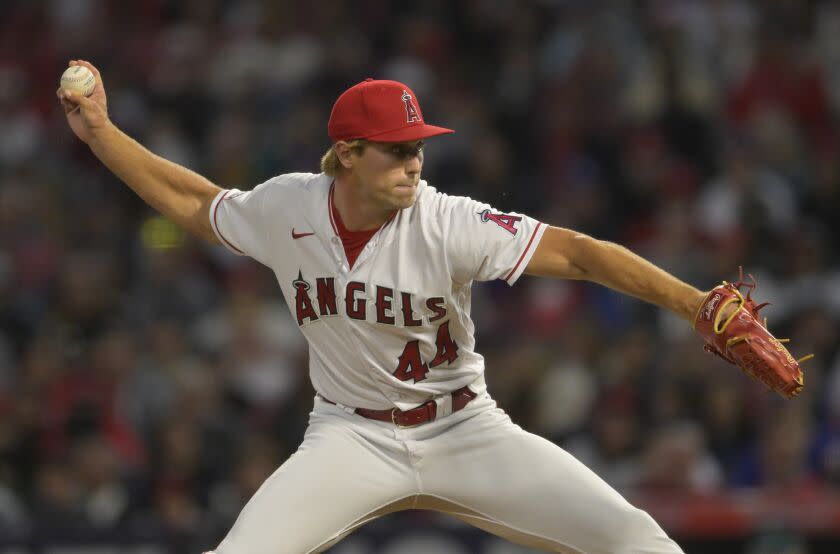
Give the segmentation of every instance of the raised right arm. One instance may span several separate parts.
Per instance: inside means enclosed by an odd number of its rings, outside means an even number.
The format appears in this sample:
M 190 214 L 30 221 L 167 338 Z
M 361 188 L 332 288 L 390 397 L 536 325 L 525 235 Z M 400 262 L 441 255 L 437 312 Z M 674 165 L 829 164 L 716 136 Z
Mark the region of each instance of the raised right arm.
M 57 92 L 69 123 L 75 134 L 89 146 L 102 163 L 141 197 L 144 201 L 167 217 L 193 234 L 213 244 L 220 244 L 210 225 L 209 212 L 213 200 L 221 189 L 199 174 L 154 154 L 117 128 L 110 120 L 107 113 L 107 101 L 102 80 L 98 70 L 90 63 L 79 60 L 70 62 L 70 66 L 83 65 L 92 71 L 97 80 L 94 92 L 88 97 L 66 94 L 61 88 Z

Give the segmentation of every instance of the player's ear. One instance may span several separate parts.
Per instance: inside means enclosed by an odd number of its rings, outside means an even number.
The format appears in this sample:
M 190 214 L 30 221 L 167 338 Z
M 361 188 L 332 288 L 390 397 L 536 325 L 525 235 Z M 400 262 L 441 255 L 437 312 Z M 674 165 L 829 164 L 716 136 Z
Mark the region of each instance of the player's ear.
M 333 146 L 336 156 L 341 166 L 347 169 L 352 169 L 354 160 L 353 157 L 354 149 L 345 141 L 338 141 Z

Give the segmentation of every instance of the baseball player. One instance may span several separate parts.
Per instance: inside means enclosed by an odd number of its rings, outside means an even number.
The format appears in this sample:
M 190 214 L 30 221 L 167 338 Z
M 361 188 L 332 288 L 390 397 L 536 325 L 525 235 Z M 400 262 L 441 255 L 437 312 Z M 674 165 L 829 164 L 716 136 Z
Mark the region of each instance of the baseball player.
M 215 554 L 297 554 L 323 551 L 360 526 L 389 512 L 413 508 L 438 510 L 517 543 L 552 552 L 581 553 L 669 553 L 681 551 L 646 512 L 637 509 L 563 449 L 516 426 L 496 404 L 485 386 L 483 357 L 475 351 L 474 325 L 469 315 L 472 282 L 501 278 L 512 286 L 522 274 L 593 281 L 671 310 L 692 323 L 700 313 L 715 317 L 729 301 L 718 292 L 716 299 L 682 282 L 620 246 L 546 224 L 522 214 L 501 212 L 476 200 L 444 194 L 421 179 L 424 140 L 454 131 L 427 124 L 412 89 L 399 82 L 369 79 L 348 89 L 335 102 L 327 129 L 333 144 L 322 160 L 322 173 L 281 174 L 249 191 L 221 189 L 198 174 L 154 155 L 122 132 L 108 119 L 104 86 L 98 70 L 86 61 L 70 62 L 90 68 L 98 82 L 90 98 L 57 91 L 72 130 L 108 168 L 153 207 L 197 236 L 263 263 L 274 271 L 290 310 L 309 344 L 311 378 L 316 394 L 304 441 L 248 502 Z

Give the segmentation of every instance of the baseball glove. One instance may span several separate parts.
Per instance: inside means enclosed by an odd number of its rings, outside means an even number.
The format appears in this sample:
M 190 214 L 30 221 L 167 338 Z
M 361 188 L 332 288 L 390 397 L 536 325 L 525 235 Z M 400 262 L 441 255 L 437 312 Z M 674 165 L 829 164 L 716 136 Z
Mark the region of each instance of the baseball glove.
M 766 317 L 762 323 L 757 312 L 770 303 L 757 304 L 751 298 L 751 293 L 756 285 L 755 279 L 749 274 L 752 283 L 745 283 L 742 269 L 740 269 L 738 283 L 723 283 L 711 290 L 702 303 L 695 319 L 694 328 L 702 335 L 706 342 L 704 349 L 739 367 L 747 374 L 787 398 L 792 398 L 803 389 L 804 377 L 799 364 L 811 358 L 812 354 L 796 361 L 783 344 L 789 339 L 777 339 L 768 331 Z M 747 287 L 746 298 L 741 293 L 741 287 Z M 734 309 L 727 309 L 731 304 Z

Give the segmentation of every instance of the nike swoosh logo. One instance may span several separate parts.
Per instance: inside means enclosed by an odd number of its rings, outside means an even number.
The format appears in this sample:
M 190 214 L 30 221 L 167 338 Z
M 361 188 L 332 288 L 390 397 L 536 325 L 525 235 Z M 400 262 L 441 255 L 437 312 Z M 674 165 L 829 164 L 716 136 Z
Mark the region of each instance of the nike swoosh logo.
M 300 233 L 296 233 L 293 227 L 292 232 L 292 237 L 293 239 L 297 239 L 308 236 L 314 235 L 314 232 Z

